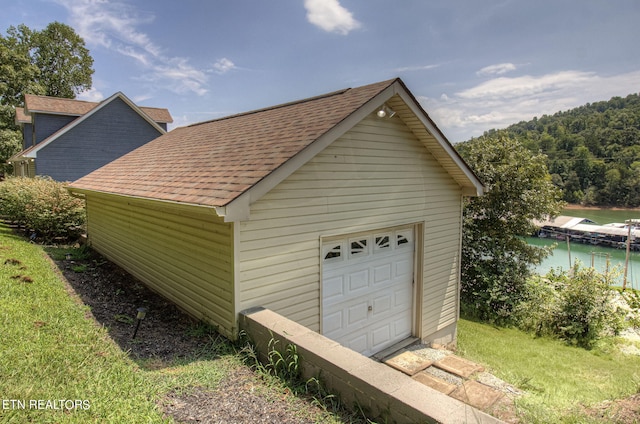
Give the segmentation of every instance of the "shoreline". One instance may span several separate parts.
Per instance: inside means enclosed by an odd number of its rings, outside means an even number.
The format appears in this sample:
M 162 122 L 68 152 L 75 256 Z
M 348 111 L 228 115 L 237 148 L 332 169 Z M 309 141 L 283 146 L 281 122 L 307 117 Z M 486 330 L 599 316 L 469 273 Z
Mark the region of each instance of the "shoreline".
M 640 208 L 611 207 L 588 206 L 584 206 L 577 204 L 566 204 L 563 209 L 570 210 L 591 210 L 614 211 L 636 211 L 640 212 Z

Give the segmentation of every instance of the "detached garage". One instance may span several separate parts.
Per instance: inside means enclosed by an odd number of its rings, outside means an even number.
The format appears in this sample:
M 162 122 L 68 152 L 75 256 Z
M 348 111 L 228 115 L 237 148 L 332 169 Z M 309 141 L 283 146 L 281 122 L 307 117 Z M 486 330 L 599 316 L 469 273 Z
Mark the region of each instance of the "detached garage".
M 238 313 L 254 306 L 266 307 L 363 354 L 372 355 L 406 338 L 417 337 L 426 342 L 453 343 L 458 316 L 462 197 L 482 195 L 482 185 L 399 79 L 395 79 L 179 128 L 72 183 L 71 190 L 86 199 L 89 243 L 98 251 L 195 316 L 217 326 L 227 337 L 236 338 Z

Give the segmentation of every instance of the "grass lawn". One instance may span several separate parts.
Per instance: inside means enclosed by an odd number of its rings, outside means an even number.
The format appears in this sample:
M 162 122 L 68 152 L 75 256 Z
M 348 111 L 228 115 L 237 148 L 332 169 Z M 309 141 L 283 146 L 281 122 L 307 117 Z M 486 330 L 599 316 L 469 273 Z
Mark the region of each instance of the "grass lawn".
M 109 338 L 106 330 L 85 317 L 88 308 L 70 297 L 60 276 L 46 258 L 42 248 L 14 235 L 4 226 L 0 225 L 0 307 L 1 344 L 0 349 L 0 392 L 2 400 L 0 422 L 164 422 L 155 405 L 161 382 L 144 372 L 121 351 Z
M 63 277 L 47 257 L 43 248 L 13 234 L 11 230 L 0 223 L 0 423 L 150 423 L 173 422 L 172 418 L 165 418 L 158 405 L 171 396 L 189 395 L 196 389 L 202 393 L 216 388 L 224 378 L 243 369 L 242 357 L 227 341 L 204 345 L 192 356 L 175 359 L 157 366 L 153 361 L 135 361 L 110 337 L 108 329 L 97 324 L 89 310 L 69 289 Z M 264 398 L 268 404 L 275 398 L 281 399 L 288 388 L 277 380 L 262 376 L 258 383 L 244 386 L 237 390 L 248 390 Z M 301 414 L 305 419 L 326 422 L 342 422 L 332 414 L 307 407 L 311 402 L 289 396 L 286 402 L 294 402 L 292 407 L 284 406 L 294 417 Z M 243 391 L 235 407 L 242 408 Z M 89 272 L 83 268 L 76 272 Z
M 229 344 L 225 350 L 218 346 L 203 346 L 196 357 L 180 358 L 159 367 L 143 361 L 134 361 L 110 336 L 107 329 L 96 324 L 87 307 L 74 296 L 57 270 L 47 258 L 43 248 L 15 235 L 0 223 L 0 422 L 77 423 L 172 422 L 164 417 L 158 405 L 169 393 L 187 393 L 194 388 L 215 389 L 225 377 L 241 366 L 241 357 Z M 640 390 L 640 357 L 620 354 L 616 341 L 609 341 L 590 351 L 569 346 L 559 341 L 535 338 L 516 330 L 498 328 L 461 319 L 459 326 L 459 350 L 461 355 L 487 366 L 489 371 L 528 393 L 516 401 L 523 422 L 597 422 L 587 416 L 584 409 L 604 401 L 628 397 Z M 320 414 L 311 419 L 324 422 L 345 422 L 331 414 Z M 280 396 L 288 389 L 280 385 L 271 393 Z M 280 383 L 268 381 L 265 391 Z
M 465 320 L 459 322 L 458 348 L 461 354 L 465 357 L 483 364 L 498 377 L 526 391 L 525 395 L 518 399 L 516 404 L 524 422 L 544 423 L 555 422 L 603 422 L 586 417 L 584 408 L 592 407 L 604 401 L 625 398 L 640 392 L 640 356 L 622 354 L 618 348 L 618 341 L 612 339 L 601 343 L 591 351 L 570 346 L 561 341 L 544 338 L 538 338 L 514 329 L 497 328 L 489 325 Z

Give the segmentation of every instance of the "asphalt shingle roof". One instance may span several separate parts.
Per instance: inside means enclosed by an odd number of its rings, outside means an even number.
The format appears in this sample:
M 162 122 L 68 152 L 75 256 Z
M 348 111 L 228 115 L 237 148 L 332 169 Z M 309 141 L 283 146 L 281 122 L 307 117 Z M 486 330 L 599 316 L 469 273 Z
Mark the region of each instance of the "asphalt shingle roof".
M 99 102 L 91 102 L 72 99 L 60 98 L 27 94 L 25 96 L 25 110 L 30 113 L 35 112 L 77 116 L 81 116 L 89 112 L 100 104 Z M 170 123 L 174 121 L 166 108 L 138 107 L 154 121 L 160 123 Z
M 71 188 L 207 206 L 225 206 L 289 160 L 397 80 L 389 80 L 383 82 L 337 92 L 179 128 L 160 137 L 72 183 Z

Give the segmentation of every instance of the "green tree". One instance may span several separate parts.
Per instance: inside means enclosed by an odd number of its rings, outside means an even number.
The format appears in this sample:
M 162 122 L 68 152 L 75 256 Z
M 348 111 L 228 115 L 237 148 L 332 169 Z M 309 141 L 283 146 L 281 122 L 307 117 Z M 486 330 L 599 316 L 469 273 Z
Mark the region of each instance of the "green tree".
M 70 26 L 54 21 L 43 30 L 34 34 L 32 43 L 33 51 L 32 61 L 39 70 L 37 81 L 45 90 L 45 94 L 49 96 L 68 98 L 74 98 L 78 94 L 91 88 L 93 69 L 93 60 L 85 46 L 84 41 Z
M 44 94 L 46 90 L 36 81 L 39 74 L 39 70 L 33 62 L 31 55 L 32 38 L 33 34 L 29 28 L 23 25 L 16 27 L 11 26 L 8 30 L 6 36 L 0 35 L 0 105 L 6 105 L 15 107 L 21 105 L 23 101 L 23 97 L 25 93 L 39 94 Z M 9 127 L 5 121 L 0 123 L 5 128 Z
M 70 26 L 54 21 L 41 31 L 33 31 L 24 25 L 9 27 L 5 36 L 0 34 L 0 174 L 7 170 L 6 160 L 21 149 L 21 135 L 15 123 L 15 108 L 23 106 L 24 94 L 38 94 L 69 98 L 74 98 L 78 94 L 92 87 L 93 61 L 82 40 Z
M 467 200 L 464 209 L 462 256 L 462 276 L 461 299 L 463 311 L 484 320 L 496 322 L 508 322 L 515 308 L 526 299 L 526 280 L 531 274 L 531 265 L 537 264 L 549 254 L 549 250 L 529 245 L 523 238 L 535 232 L 534 219 L 542 219 L 559 214 L 563 206 L 561 190 L 553 185 L 545 163 L 546 157 L 541 154 L 533 154 L 518 141 L 501 131 L 457 145 L 457 149 L 487 187 L 487 194 Z

